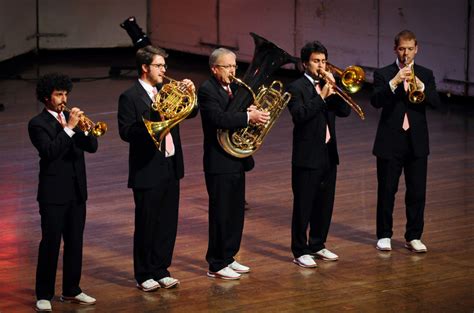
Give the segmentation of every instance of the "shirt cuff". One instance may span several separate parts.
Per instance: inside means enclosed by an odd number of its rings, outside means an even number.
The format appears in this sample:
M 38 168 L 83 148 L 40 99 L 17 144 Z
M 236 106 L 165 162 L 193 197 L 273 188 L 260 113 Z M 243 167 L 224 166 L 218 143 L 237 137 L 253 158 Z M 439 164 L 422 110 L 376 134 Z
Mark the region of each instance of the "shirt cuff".
M 398 86 L 393 83 L 393 79 L 389 81 L 389 86 L 393 94 L 394 92 L 395 94 L 395 91 L 397 87 Z
M 75 133 L 73 130 L 67 127 L 64 127 L 63 129 L 67 134 L 69 137 L 72 137 Z

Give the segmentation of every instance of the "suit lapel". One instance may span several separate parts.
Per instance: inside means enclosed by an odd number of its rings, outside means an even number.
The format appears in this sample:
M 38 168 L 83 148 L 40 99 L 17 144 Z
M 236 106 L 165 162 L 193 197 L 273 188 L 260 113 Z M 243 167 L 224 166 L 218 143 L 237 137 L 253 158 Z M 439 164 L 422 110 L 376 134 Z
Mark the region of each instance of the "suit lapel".
M 304 77 L 303 75 L 302 79 L 302 83 L 304 87 L 304 89 L 308 91 L 310 96 L 315 96 L 313 95 L 317 94 L 316 90 L 314 86 L 305 75 Z
M 217 80 L 215 77 L 212 77 L 211 80 L 216 90 L 220 97 L 221 97 L 222 101 L 220 101 L 221 108 L 225 111 L 227 110 L 229 102 L 229 96 L 222 86 Z M 231 87 L 232 92 L 234 92 L 234 89 L 233 91 Z
M 49 127 L 52 134 L 59 132 L 62 128 L 61 124 L 58 121 L 52 114 L 48 112 L 46 108 L 44 108 L 41 114 L 42 117 L 45 122 Z M 67 121 L 67 116 L 66 119 Z

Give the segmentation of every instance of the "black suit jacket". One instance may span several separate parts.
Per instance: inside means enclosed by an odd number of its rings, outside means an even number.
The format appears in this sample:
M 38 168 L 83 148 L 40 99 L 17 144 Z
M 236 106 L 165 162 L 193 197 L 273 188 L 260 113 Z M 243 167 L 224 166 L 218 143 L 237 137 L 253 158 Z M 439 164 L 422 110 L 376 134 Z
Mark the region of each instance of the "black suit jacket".
M 410 133 L 412 145 L 412 149 L 415 157 L 422 157 L 429 155 L 429 144 L 428 129 L 426 117 L 426 104 L 431 105 L 433 107 L 440 107 L 441 103 L 438 93 L 437 94 L 433 73 L 431 70 L 416 64 L 414 66 L 415 75 L 425 84 L 425 101 L 419 104 L 414 104 L 409 101 L 403 84 L 399 84 L 394 93 L 390 90 L 389 82 L 397 73 L 400 70 L 395 62 L 393 64 L 377 70 L 374 73 L 374 90 L 371 99 L 371 104 L 376 108 L 382 108 L 382 111 L 379 122 L 373 149 L 373 154 L 379 157 L 386 158 L 390 158 L 394 156 L 394 152 L 399 150 L 398 148 L 404 144 L 404 135 L 402 128 L 405 111 L 407 114 L 410 126 Z
M 288 91 L 291 95 L 288 107 L 292 117 L 294 125 L 293 134 L 293 143 L 292 162 L 293 166 L 315 169 L 325 168 L 329 163 L 329 159 L 336 164 L 340 164 L 337 149 L 337 145 L 335 123 L 335 117 L 348 117 L 351 111 L 349 106 L 338 95 L 333 95 L 323 100 L 317 93 L 313 84 L 304 75 L 292 83 L 288 87 Z M 326 145 L 326 125 L 328 125 L 331 137 L 331 139 Z
M 247 126 L 247 112 L 231 112 L 227 111 L 230 102 L 228 94 L 214 77 L 212 77 L 200 86 L 198 93 L 198 100 L 200 107 L 204 137 L 204 172 L 212 174 L 232 173 L 249 170 L 255 165 L 252 157 L 238 158 L 230 155 L 222 149 L 217 140 L 217 129 L 225 129 L 229 130 L 239 128 L 243 128 Z M 231 83 L 231 89 L 235 95 L 238 86 Z
M 168 168 L 164 152 L 159 151 L 154 143 L 143 122 L 142 117 L 155 121 L 159 120 L 158 114 L 150 108 L 152 101 L 145 90 L 137 80 L 135 84 L 120 95 L 118 109 L 118 122 L 119 132 L 121 139 L 129 143 L 129 171 L 128 188 L 152 188 L 158 185 L 158 181 L 161 177 L 165 177 L 168 172 Z M 171 129 L 171 133 L 175 149 L 175 171 L 177 179 L 181 179 L 184 175 L 184 169 L 182 149 L 180 139 L 179 124 Z M 194 117 L 197 113 L 197 109 L 187 117 Z
M 40 162 L 39 182 L 37 200 L 42 203 L 65 204 L 76 196 L 81 198 L 77 200 L 87 201 L 87 192 L 86 171 L 84 157 L 84 151 L 92 153 L 96 152 L 98 148 L 98 143 L 96 138 L 92 136 L 85 136 L 83 132 L 76 127 L 74 136 L 69 137 L 57 120 L 44 108 L 43 111 L 29 121 L 28 128 L 29 136 L 32 143 L 39 152 Z M 74 185 L 76 182 L 79 189 L 80 195 L 74 195 Z M 68 112 L 64 112 L 67 121 L 69 116 Z

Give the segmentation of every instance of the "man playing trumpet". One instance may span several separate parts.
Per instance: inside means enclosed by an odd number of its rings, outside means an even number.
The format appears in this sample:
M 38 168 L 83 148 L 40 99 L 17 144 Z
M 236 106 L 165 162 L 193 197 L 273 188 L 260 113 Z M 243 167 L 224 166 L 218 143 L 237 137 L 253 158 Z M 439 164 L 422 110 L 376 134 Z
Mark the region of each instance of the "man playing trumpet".
M 383 251 L 388 251 L 392 250 L 391 244 L 394 202 L 402 170 L 404 171 L 406 187 L 405 203 L 407 220 L 405 233 L 406 247 L 414 252 L 427 252 L 427 247 L 421 241 L 423 230 L 427 172 L 427 158 L 429 151 L 428 129 L 426 115 L 426 104 L 436 107 L 440 107 L 440 100 L 436 90 L 435 81 L 432 70 L 413 63 L 419 47 L 414 33 L 408 30 L 404 30 L 397 34 L 394 41 L 394 51 L 397 57 L 395 62 L 374 72 L 374 89 L 370 104 L 376 108 L 382 108 L 373 150 L 373 154 L 377 157 L 377 178 L 378 182 L 377 201 L 377 238 L 376 249 Z M 411 97 L 413 91 L 424 96 Z
M 76 127 L 83 117 L 83 112 L 78 108 L 74 107 L 68 112 L 62 112 L 67 102 L 68 95 L 72 88 L 72 83 L 69 76 L 54 73 L 45 75 L 39 79 L 36 89 L 37 99 L 46 105 L 42 112 L 29 121 L 28 128 L 29 136 L 33 144 L 38 151 L 40 159 L 39 183 L 37 197 L 40 210 L 42 236 L 39 249 L 36 277 L 36 311 L 52 311 L 51 301 L 55 293 L 55 283 L 58 258 L 62 238 L 64 242 L 63 269 L 63 279 L 61 301 L 72 302 L 82 304 L 94 304 L 97 300 L 82 292 L 79 286 L 81 276 L 83 241 L 83 233 L 85 224 L 87 192 L 84 152 L 95 153 L 98 148 L 97 139 L 93 136 L 86 136 L 80 128 Z

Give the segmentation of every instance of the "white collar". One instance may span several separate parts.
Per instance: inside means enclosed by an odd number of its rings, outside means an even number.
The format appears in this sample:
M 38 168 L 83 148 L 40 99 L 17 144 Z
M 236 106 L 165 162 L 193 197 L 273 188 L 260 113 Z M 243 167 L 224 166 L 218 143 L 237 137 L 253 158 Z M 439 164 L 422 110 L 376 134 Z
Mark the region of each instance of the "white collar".
M 396 59 L 396 63 L 399 68 L 399 69 L 404 68 L 400 66 L 400 62 L 398 58 Z M 404 66 L 413 66 L 414 64 L 414 59 L 410 64 Z
M 305 72 L 304 75 L 311 83 L 313 86 L 317 83 L 315 82 L 319 82 L 319 80 L 317 81 Z

